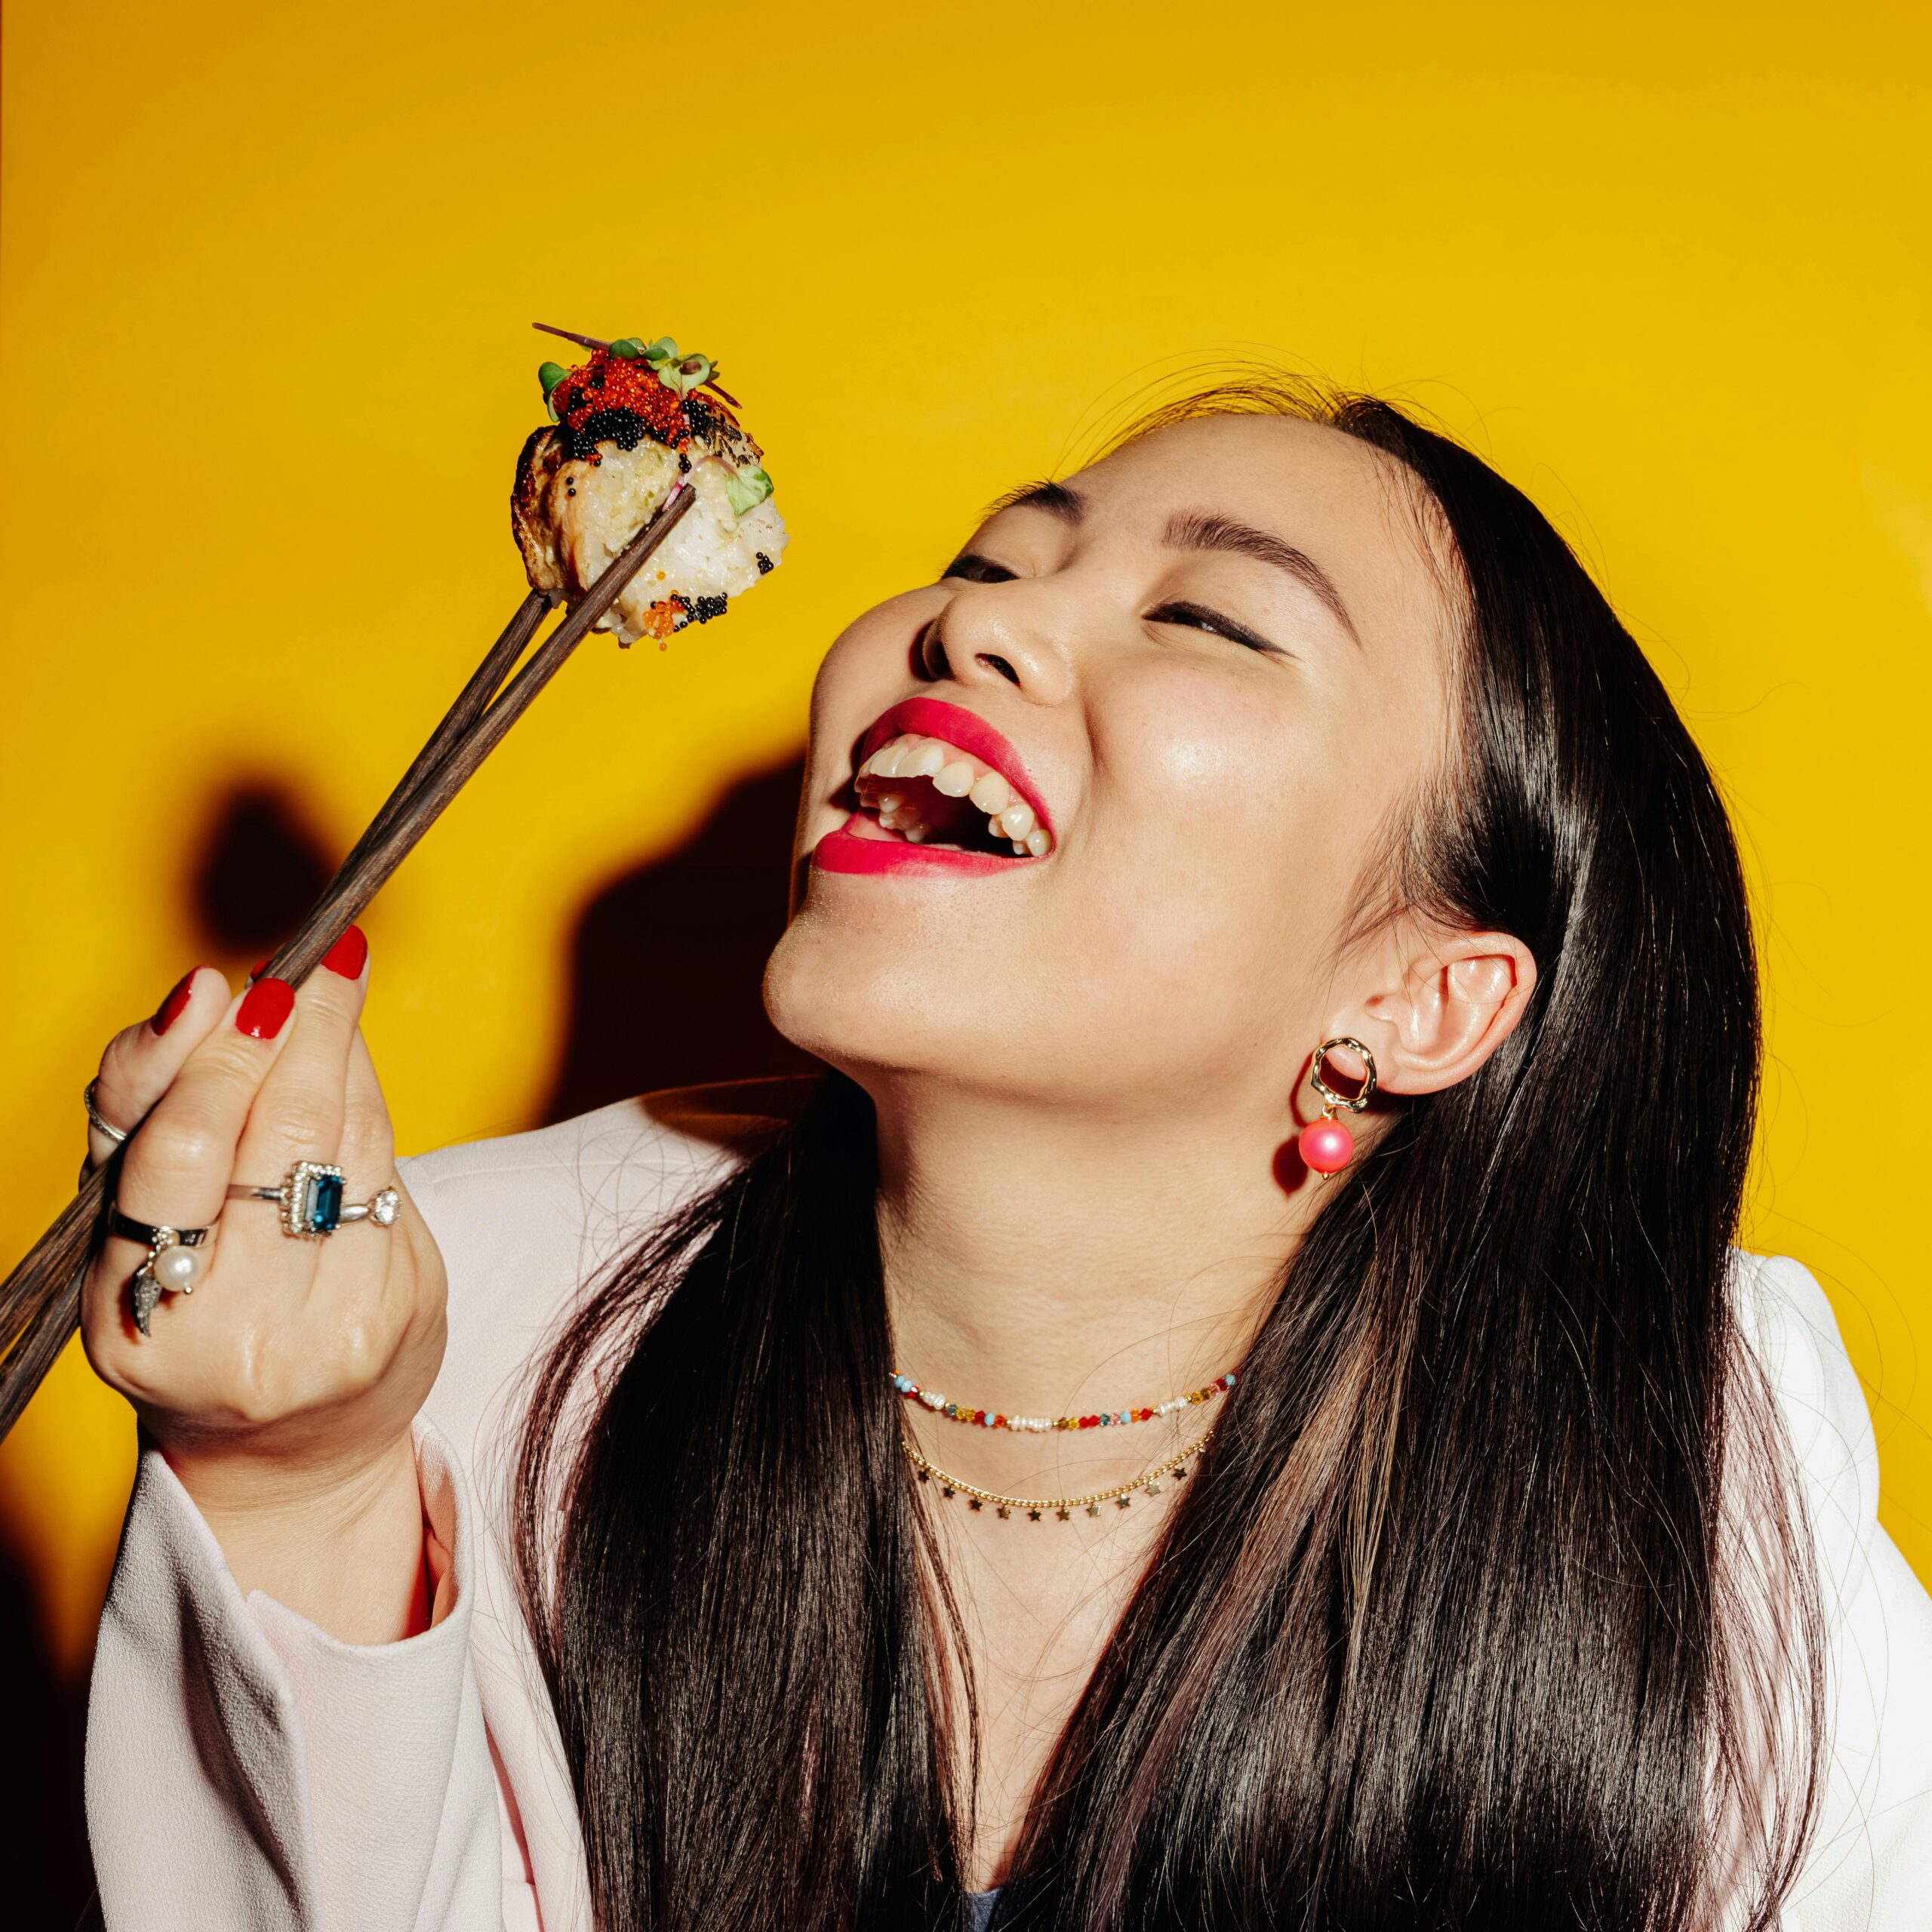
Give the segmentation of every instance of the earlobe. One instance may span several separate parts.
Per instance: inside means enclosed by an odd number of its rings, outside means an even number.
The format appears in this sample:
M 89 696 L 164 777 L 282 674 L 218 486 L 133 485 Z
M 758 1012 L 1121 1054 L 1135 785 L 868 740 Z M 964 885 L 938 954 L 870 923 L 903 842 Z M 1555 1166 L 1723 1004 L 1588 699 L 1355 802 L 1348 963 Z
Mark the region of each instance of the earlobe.
M 1536 983 L 1536 962 L 1525 945 L 1509 934 L 1489 932 L 1438 935 L 1410 958 L 1399 989 L 1374 996 L 1367 1007 L 1383 1037 L 1374 1041 L 1383 1086 L 1391 1093 L 1423 1094 L 1451 1088 L 1478 1069 L 1509 1035 L 1521 1018 Z

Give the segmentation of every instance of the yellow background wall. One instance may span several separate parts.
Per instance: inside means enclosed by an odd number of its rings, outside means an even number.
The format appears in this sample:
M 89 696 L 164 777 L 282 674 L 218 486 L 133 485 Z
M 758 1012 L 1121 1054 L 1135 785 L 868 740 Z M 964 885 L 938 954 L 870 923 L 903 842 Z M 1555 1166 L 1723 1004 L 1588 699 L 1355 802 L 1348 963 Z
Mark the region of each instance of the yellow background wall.
M 1647 643 L 1730 789 L 1755 871 L 1771 989 L 1771 1057 L 1753 1241 L 1798 1254 L 1826 1280 L 1878 1417 L 1890 1530 L 1932 1577 L 1932 1385 L 1918 1371 L 1932 1314 L 1924 1254 L 1927 668 L 1932 626 L 1930 14 L 1921 5 L 1275 7 L 1164 4 L 550 8 L 337 0 L 320 8 L 11 0 L 5 19 L 0 867 L 0 1255 L 17 1256 L 65 1197 L 82 1146 L 78 1091 L 106 1033 L 149 1008 L 194 955 L 184 872 L 214 797 L 239 779 L 284 780 L 338 849 L 352 838 L 521 589 L 504 512 L 511 461 L 535 409 L 536 316 L 602 334 L 669 332 L 716 354 L 768 448 L 795 541 L 785 568 L 723 626 L 657 652 L 587 649 L 431 837 L 368 918 L 377 972 L 368 1026 L 408 1148 L 526 1124 L 557 1057 L 571 921 L 601 883 L 680 839 L 732 780 L 795 746 L 814 663 L 845 616 L 935 569 L 983 500 L 1055 464 L 1094 405 L 1186 357 L 1257 353 L 1415 398 L 1472 439 L 1556 515 Z M 71 1352 L 0 1455 L 0 1525 L 62 1669 L 82 1669 L 130 1473 L 131 1418 Z

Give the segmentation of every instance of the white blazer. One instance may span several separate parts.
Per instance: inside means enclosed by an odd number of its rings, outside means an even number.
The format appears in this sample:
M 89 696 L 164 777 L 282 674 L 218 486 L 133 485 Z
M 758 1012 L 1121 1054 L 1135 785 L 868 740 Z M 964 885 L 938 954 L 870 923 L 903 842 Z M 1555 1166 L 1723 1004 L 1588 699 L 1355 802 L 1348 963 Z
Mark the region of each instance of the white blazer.
M 447 1260 L 450 1288 L 448 1354 L 416 1431 L 437 1619 L 423 1635 L 375 1647 L 346 1645 L 257 1590 L 243 1598 L 213 1535 L 158 1451 L 143 1453 L 99 1635 L 85 1755 L 88 1823 L 107 1932 L 591 1932 L 586 1875 L 571 1785 L 507 1567 L 507 1470 L 529 1366 L 588 1279 L 649 1226 L 727 1171 L 768 1120 L 728 1109 L 756 1089 L 712 1089 L 624 1103 L 540 1131 L 448 1149 L 401 1164 Z M 1792 1932 L 1919 1932 L 1932 1924 L 1932 1603 L 1877 1522 L 1878 1460 L 1871 1421 L 1823 1293 L 1797 1262 L 1740 1257 L 1743 1317 L 1771 1377 L 1799 1463 L 1820 1564 L 1830 1638 L 1831 1765 L 1820 1834 L 1785 1922 Z

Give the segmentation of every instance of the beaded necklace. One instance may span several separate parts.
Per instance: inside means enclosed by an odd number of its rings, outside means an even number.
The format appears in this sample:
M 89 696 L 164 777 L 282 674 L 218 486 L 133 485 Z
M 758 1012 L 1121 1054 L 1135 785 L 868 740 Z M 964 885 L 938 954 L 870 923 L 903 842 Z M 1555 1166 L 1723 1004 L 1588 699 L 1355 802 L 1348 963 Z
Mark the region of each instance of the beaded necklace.
M 905 1400 L 918 1402 L 935 1414 L 962 1423 L 1011 1431 L 1043 1433 L 1053 1431 L 1136 1424 L 1156 1420 L 1188 1407 L 1200 1405 L 1232 1389 L 1238 1378 L 1235 1371 L 1227 1372 L 1204 1388 L 1172 1398 L 1157 1405 L 1117 1411 L 1048 1418 L 1004 1414 L 957 1404 L 936 1392 L 926 1389 L 894 1371 L 888 1371 L 889 1380 Z
M 1186 1465 L 1201 1456 L 1215 1434 L 1211 1426 L 1192 1443 L 1130 1481 L 1097 1492 L 1067 1497 L 1044 1498 L 1012 1496 L 981 1488 L 942 1469 L 927 1459 L 909 1437 L 902 1438 L 906 1454 L 921 1484 L 937 1484 L 944 1500 L 964 1494 L 970 1509 L 978 1512 L 989 1503 L 1001 1519 L 1020 1512 L 1031 1521 L 1041 1521 L 1050 1510 L 1059 1521 L 1070 1521 L 1075 1510 L 1081 1509 L 1091 1518 L 1101 1516 L 1104 1504 L 1111 1502 L 1121 1511 L 1129 1509 L 1134 1493 L 1160 1495 L 1162 1481 L 1171 1476 L 1177 1482 L 1186 1479 Z

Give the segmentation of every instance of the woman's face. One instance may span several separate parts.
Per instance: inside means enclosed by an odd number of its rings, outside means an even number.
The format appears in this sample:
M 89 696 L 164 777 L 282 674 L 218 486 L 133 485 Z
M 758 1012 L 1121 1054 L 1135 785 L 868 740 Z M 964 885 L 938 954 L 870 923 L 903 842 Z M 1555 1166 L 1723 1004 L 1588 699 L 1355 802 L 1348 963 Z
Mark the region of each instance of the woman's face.
M 1389 818 L 1441 760 L 1447 734 L 1447 605 L 1404 481 L 1389 459 L 1343 433 L 1287 418 L 1224 416 L 1169 427 L 986 519 L 940 582 L 906 592 L 860 617 L 833 645 L 817 681 L 798 845 L 804 891 L 768 974 L 767 1000 L 782 1031 L 877 1091 L 904 1075 L 1127 1117 L 1206 1102 L 1281 1112 L 1308 1055 L 1358 993 L 1337 946 Z

